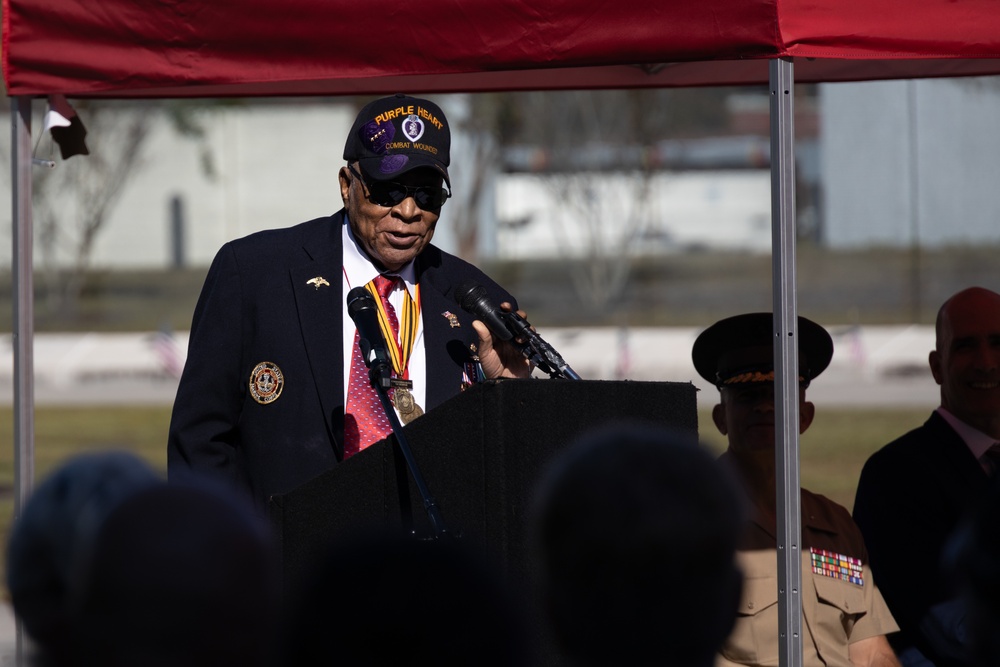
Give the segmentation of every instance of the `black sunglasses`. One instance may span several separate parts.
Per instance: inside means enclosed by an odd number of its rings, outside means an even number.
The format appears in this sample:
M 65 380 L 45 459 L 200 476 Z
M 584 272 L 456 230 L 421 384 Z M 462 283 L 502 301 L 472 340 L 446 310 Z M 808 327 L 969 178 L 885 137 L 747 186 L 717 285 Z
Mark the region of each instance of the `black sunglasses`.
M 390 207 L 397 205 L 407 198 L 412 196 L 419 207 L 426 210 L 439 209 L 452 194 L 443 186 L 410 186 L 396 182 L 384 181 L 376 181 L 368 184 L 352 165 L 348 164 L 348 168 L 352 175 L 357 178 L 368 191 L 367 197 L 371 203 L 381 206 Z

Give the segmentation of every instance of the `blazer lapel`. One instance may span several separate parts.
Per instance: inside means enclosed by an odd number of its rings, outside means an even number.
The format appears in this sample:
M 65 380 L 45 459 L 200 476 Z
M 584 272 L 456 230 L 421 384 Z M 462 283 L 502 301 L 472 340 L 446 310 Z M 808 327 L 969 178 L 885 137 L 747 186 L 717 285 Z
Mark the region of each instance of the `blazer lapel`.
M 343 403 L 343 329 L 342 325 L 343 311 L 342 277 L 341 216 L 331 218 L 331 229 L 322 231 L 303 245 L 309 260 L 289 270 L 292 291 L 296 303 L 303 342 L 303 348 L 310 365 L 326 425 L 339 447 L 338 457 L 342 455 Z

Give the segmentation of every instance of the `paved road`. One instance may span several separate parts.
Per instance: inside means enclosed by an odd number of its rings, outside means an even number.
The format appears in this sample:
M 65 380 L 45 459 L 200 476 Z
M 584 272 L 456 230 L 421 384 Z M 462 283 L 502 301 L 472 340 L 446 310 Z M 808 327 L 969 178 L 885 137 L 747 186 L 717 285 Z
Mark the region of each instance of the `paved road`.
M 186 331 L 170 337 L 154 333 L 118 334 L 38 334 L 34 346 L 34 392 L 37 405 L 137 404 L 170 405 L 176 392 L 177 380 L 186 352 Z M 936 406 L 937 390 L 927 367 L 926 357 L 933 344 L 932 326 L 832 327 L 836 351 L 829 370 L 810 389 L 810 398 L 825 405 L 862 406 Z M 571 329 L 542 329 L 540 333 L 584 379 L 614 379 L 692 381 L 702 390 L 711 388 L 696 375 L 690 360 L 690 348 L 699 330 L 692 328 L 643 328 L 627 329 L 604 328 L 583 330 Z M 13 396 L 13 357 L 9 335 L 0 339 L 0 404 L 11 404 Z
M 933 327 L 896 326 L 892 327 L 831 327 L 836 352 L 829 368 L 809 389 L 810 400 L 822 405 L 860 407 L 932 407 L 937 405 L 938 390 L 927 365 L 927 356 L 934 343 Z M 716 401 L 715 389 L 696 374 L 690 359 L 690 351 L 699 330 L 694 328 L 658 328 L 625 330 L 605 329 L 581 332 L 566 329 L 540 333 L 582 377 L 590 379 L 615 379 L 691 381 L 699 388 L 699 401 Z

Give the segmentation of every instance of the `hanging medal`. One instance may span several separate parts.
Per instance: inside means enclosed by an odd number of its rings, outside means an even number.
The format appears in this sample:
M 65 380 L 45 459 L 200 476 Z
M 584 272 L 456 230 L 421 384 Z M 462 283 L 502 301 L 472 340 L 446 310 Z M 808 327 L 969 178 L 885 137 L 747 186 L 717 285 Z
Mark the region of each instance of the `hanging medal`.
M 412 393 L 412 382 L 408 377 L 408 362 L 418 333 L 420 312 L 420 289 L 419 284 L 415 286 L 416 301 L 411 297 L 408 290 L 404 288 L 402 315 L 399 319 L 399 339 L 394 333 L 384 305 L 373 283 L 367 283 L 366 288 L 372 293 L 377 306 L 379 323 L 388 347 L 394 371 L 391 381 L 392 391 L 391 399 L 400 416 L 402 423 L 407 424 L 423 414 L 423 410 L 416 402 Z

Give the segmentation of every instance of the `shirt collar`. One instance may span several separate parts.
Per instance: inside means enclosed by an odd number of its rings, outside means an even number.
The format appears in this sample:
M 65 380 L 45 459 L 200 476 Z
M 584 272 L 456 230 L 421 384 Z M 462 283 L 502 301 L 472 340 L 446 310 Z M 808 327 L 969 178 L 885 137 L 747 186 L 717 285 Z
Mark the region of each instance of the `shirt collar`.
M 977 460 L 997 441 L 994 438 L 963 422 L 943 407 L 938 407 L 936 411 L 956 432 L 965 443 Z
M 380 274 L 354 236 L 346 214 L 345 213 L 343 227 L 343 268 L 349 288 L 365 285 Z M 416 299 L 416 279 L 415 262 L 411 261 L 405 265 L 398 271 L 388 275 L 396 275 L 402 279 L 412 299 Z

